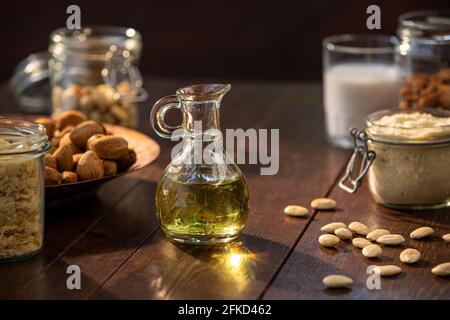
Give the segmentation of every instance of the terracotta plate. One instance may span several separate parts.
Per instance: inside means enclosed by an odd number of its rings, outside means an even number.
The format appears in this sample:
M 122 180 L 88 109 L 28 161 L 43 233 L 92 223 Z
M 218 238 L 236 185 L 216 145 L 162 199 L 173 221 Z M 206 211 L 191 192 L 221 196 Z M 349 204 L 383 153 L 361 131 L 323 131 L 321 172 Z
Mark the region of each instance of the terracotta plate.
M 104 124 L 106 128 L 114 134 L 123 137 L 128 141 L 129 147 L 135 150 L 137 157 L 136 163 L 127 171 L 116 175 L 74 183 L 70 183 L 45 187 L 46 206 L 51 207 L 70 200 L 75 201 L 80 198 L 83 198 L 89 195 L 94 195 L 100 186 L 105 182 L 119 176 L 136 171 L 148 165 L 158 157 L 160 150 L 159 145 L 152 139 L 143 133 L 130 129 L 114 125 Z

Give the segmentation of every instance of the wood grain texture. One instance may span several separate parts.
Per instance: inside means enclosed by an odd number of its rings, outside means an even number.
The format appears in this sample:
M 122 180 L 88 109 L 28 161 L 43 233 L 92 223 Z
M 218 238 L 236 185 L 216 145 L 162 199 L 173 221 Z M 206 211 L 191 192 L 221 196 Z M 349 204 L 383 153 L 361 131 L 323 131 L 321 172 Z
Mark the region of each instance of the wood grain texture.
M 320 226 L 334 220 L 341 220 L 347 223 L 356 220 L 366 223 L 371 227 L 386 227 L 406 235 L 417 226 L 428 225 L 434 227 L 438 236 L 449 231 L 449 211 L 445 210 L 412 214 L 385 209 L 374 204 L 367 189 L 363 188 L 353 197 L 333 187 L 350 153 L 328 146 L 323 136 L 321 90 L 318 84 L 237 82 L 223 101 L 221 112 L 222 128 L 280 128 L 280 170 L 276 176 L 260 176 L 260 165 L 240 165 L 248 180 L 250 192 L 250 209 L 249 219 L 242 236 L 232 244 L 224 247 L 202 248 L 179 246 L 168 241 L 157 226 L 154 208 L 154 195 L 156 184 L 169 161 L 170 150 L 174 143 L 157 138 L 148 124 L 151 103 L 185 85 L 204 81 L 166 80 L 149 78 L 144 82 L 151 98 L 139 108 L 139 130 L 153 137 L 161 146 L 161 156 L 153 163 L 142 170 L 106 183 L 96 197 L 75 205 L 46 211 L 45 247 L 42 253 L 34 258 L 18 263 L 0 264 L 0 298 L 117 299 L 259 299 L 299 298 L 306 299 L 395 299 L 418 298 L 449 299 L 449 280 L 431 275 L 430 269 L 435 264 L 449 260 L 449 246 L 437 237 L 421 241 L 409 240 L 409 245 L 422 251 L 423 261 L 414 266 L 405 266 L 399 262 L 400 248 L 386 248 L 379 259 L 372 261 L 362 256 L 360 250 L 343 243 L 336 250 L 320 248 L 317 241 Z M 291 204 L 308 205 L 313 198 L 324 196 L 330 193 L 338 201 L 339 211 L 311 213 L 307 219 L 288 217 L 282 213 L 284 206 Z M 375 262 L 401 265 L 405 273 L 390 279 L 382 279 L 382 290 L 368 290 L 365 285 L 366 267 Z M 351 290 L 326 290 L 321 283 L 323 276 L 336 272 L 348 274 L 356 280 Z M 80 266 L 82 273 L 82 290 L 67 290 L 66 285 L 66 267 L 72 263 Z M 3 87 L 0 91 L 0 112 L 13 112 L 17 110 Z M 167 115 L 175 121 L 180 118 L 172 114 Z
M 257 95 L 270 105 L 269 112 L 259 121 L 253 120 L 253 128 L 280 128 L 280 172 L 273 176 L 259 176 L 259 168 L 250 166 L 241 166 L 248 180 L 251 198 L 249 220 L 239 242 L 222 249 L 197 249 L 172 244 L 159 232 L 147 241 L 96 294 L 94 298 L 151 299 L 257 299 L 288 255 L 292 247 L 308 223 L 308 219 L 302 219 L 287 217 L 282 213 L 285 205 L 295 203 L 307 205 L 312 197 L 323 196 L 331 185 L 329 177 L 336 177 L 347 156 L 345 152 L 325 147 L 323 136 L 316 128 L 321 125 L 321 111 L 316 107 L 320 102 L 320 91 L 317 87 L 285 86 L 280 87 L 282 94 L 279 98 L 256 89 L 240 97 L 252 105 L 253 96 Z M 253 117 L 252 110 L 241 112 L 241 118 Z M 322 170 L 315 170 L 317 165 Z
M 441 239 L 442 235 L 450 231 L 450 215 L 448 209 L 431 211 L 413 212 L 392 210 L 381 207 L 374 203 L 366 184 L 354 195 L 350 195 L 336 187 L 330 195 L 338 202 L 338 210 L 329 212 L 321 211 L 316 214 L 311 224 L 272 285 L 263 297 L 267 299 L 410 299 L 450 299 L 450 279 L 434 276 L 431 272 L 431 268 L 439 263 L 450 262 L 450 245 Z M 369 259 L 363 256 L 360 249 L 352 246 L 351 241 L 341 241 L 336 249 L 321 247 L 317 241 L 322 226 L 333 221 L 341 221 L 347 224 L 353 221 L 359 221 L 368 225 L 371 230 L 378 228 L 385 228 L 394 233 L 402 234 L 407 240 L 405 244 L 398 246 L 383 246 L 383 251 L 380 257 L 373 259 Z M 381 279 L 381 290 L 369 290 L 366 285 L 368 275 L 365 271 L 369 265 L 385 265 L 392 264 L 399 266 L 403 269 L 403 273 L 396 276 Z M 354 284 L 351 289 L 325 289 L 321 278 L 334 273 L 347 275 L 354 279 Z M 407 265 L 400 261 L 399 255 L 402 250 L 409 247 L 418 249 L 422 255 L 421 260 L 415 264 Z M 434 236 L 421 240 L 413 240 L 409 238 L 410 231 L 422 226 L 430 226 L 436 231 Z

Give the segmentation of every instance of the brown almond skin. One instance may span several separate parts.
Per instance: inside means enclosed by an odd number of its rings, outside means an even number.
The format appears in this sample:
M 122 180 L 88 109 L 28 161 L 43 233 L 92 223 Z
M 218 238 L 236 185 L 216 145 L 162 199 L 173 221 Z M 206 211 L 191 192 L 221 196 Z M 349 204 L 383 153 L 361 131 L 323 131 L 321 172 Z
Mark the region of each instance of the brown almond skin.
M 60 139 L 59 137 L 54 137 L 51 139 L 52 147 L 58 148 L 59 147 Z
M 84 153 L 76 153 L 78 154 L 74 154 L 72 158 L 73 158 L 73 167 L 75 171 L 77 166 L 77 165 L 79 161 L 79 160 L 83 154 Z
M 86 150 L 92 150 L 92 143 L 98 139 L 103 137 L 107 135 L 105 134 L 95 134 L 91 136 L 88 140 L 86 144 Z
M 135 151 L 132 149 L 128 149 L 125 155 L 117 160 L 118 171 L 120 172 L 124 172 L 128 170 L 137 160 L 137 157 Z
M 88 139 L 95 134 L 104 134 L 106 131 L 104 127 L 99 123 L 93 120 L 89 120 L 81 123 L 74 128 L 70 133 L 70 139 L 79 147 L 85 149 Z
M 39 118 L 34 121 L 42 125 L 46 128 L 46 133 L 48 138 L 51 139 L 53 138 L 55 130 L 56 130 L 56 124 L 55 120 L 47 118 Z
M 57 162 L 57 166 L 59 171 L 61 172 L 65 171 L 69 171 L 72 169 L 73 165 L 73 157 L 72 159 L 73 154 L 70 146 L 68 145 L 62 145 L 55 151 L 53 155 L 55 158 Z
M 74 144 L 70 137 L 70 134 L 68 133 L 66 134 L 60 138 L 59 145 L 59 146 L 66 145 L 70 146 L 71 149 L 73 154 L 82 153 L 82 150 L 78 146 Z
M 50 167 L 48 167 L 46 166 L 44 171 L 45 173 L 45 185 L 49 186 L 52 185 L 56 185 L 61 184 L 62 180 L 62 174 L 55 169 Z
M 78 177 L 76 173 L 71 171 L 64 171 L 62 174 L 63 183 L 74 183 L 78 181 Z
M 48 153 L 46 153 L 45 156 L 45 161 L 44 159 L 45 166 L 50 167 L 52 168 L 57 169 L 57 163 L 56 158 L 52 155 Z
M 91 151 L 87 151 L 79 159 L 77 167 L 76 172 L 80 181 L 90 180 L 103 177 L 104 173 L 104 169 L 101 160 L 95 152 Z
M 117 172 L 117 163 L 111 160 L 102 160 L 102 162 L 104 169 L 104 176 L 111 176 L 116 174 Z
M 124 138 L 116 136 L 105 136 L 97 139 L 90 144 L 91 149 L 97 153 L 101 159 L 113 160 L 118 159 L 126 155 L 128 148 L 128 143 Z
M 87 120 L 85 115 L 82 113 L 78 111 L 64 111 L 55 117 L 55 119 L 58 125 L 58 130 L 62 130 L 68 126 L 72 126 L 74 127 L 80 123 Z

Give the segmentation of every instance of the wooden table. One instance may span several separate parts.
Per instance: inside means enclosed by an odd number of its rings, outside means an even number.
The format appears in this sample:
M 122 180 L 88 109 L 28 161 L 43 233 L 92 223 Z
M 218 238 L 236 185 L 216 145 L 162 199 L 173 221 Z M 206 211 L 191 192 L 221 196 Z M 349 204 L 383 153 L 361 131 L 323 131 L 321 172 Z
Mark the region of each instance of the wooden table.
M 365 185 L 356 195 L 345 194 L 336 185 L 350 153 L 329 146 L 324 138 L 321 88 L 319 84 L 301 83 L 234 83 L 233 88 L 222 104 L 222 128 L 280 128 L 280 171 L 275 176 L 260 176 L 258 164 L 241 166 L 248 180 L 251 198 L 251 208 L 247 225 L 238 241 L 229 247 L 201 249 L 174 245 L 164 237 L 156 222 L 154 208 L 155 186 L 169 160 L 172 143 L 156 137 L 150 130 L 147 120 L 151 105 L 158 98 L 172 93 L 179 87 L 195 81 L 173 81 L 158 79 L 147 79 L 146 84 L 151 96 L 147 104 L 140 109 L 140 129 L 154 137 L 162 146 L 161 155 L 157 161 L 139 172 L 116 179 L 104 185 L 94 200 L 73 206 L 47 210 L 46 215 L 45 246 L 41 254 L 25 261 L 0 265 L 0 298 L 39 299 L 45 298 L 72 299 L 378 299 L 450 299 L 450 279 L 433 276 L 430 271 L 432 266 L 450 260 L 449 244 L 440 239 L 441 234 L 450 232 L 450 210 L 411 213 L 384 209 L 374 203 Z M 350 222 L 355 220 L 368 224 L 370 228 L 383 227 L 407 236 L 416 227 L 427 225 L 435 229 L 437 235 L 423 241 L 408 240 L 407 246 L 419 248 L 424 258 L 414 266 L 402 265 L 398 257 L 402 247 L 384 247 L 382 258 L 372 260 L 363 257 L 360 251 L 347 242 L 341 244 L 335 249 L 320 247 L 317 240 L 320 227 L 332 221 Z M 329 196 L 337 200 L 339 210 L 328 212 L 312 211 L 308 218 L 291 218 L 283 214 L 283 208 L 290 203 L 308 206 L 313 198 Z M 366 285 L 367 276 L 366 269 L 371 264 L 395 264 L 402 267 L 403 273 L 395 277 L 382 279 L 380 290 L 369 290 Z M 330 273 L 341 273 L 351 276 L 355 282 L 351 289 L 335 290 L 324 289 L 321 279 Z M 82 275 L 82 290 L 68 290 L 66 285 L 68 265 L 79 265 Z M 7 89 L 3 88 L 0 93 L 0 113 L 17 112 Z

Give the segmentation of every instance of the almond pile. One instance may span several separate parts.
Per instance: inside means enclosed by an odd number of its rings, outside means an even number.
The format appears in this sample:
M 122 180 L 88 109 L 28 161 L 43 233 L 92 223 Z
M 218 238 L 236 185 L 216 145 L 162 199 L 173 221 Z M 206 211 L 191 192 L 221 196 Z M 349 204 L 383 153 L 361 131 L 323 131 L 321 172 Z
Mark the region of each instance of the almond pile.
M 407 78 L 401 89 L 401 93 L 402 99 L 400 103 L 400 108 L 404 109 L 418 107 L 418 108 L 431 107 L 429 108 L 440 107 L 450 109 L 450 68 L 441 69 L 437 74 L 416 73 Z
M 61 113 L 53 119 L 45 118 L 41 118 L 34 120 L 46 127 L 47 135 L 51 141 L 53 146 L 45 155 L 45 181 L 46 185 L 55 185 L 65 183 L 71 183 L 99 178 L 106 176 L 110 176 L 128 170 L 136 161 L 136 152 L 128 147 L 128 142 L 122 137 L 113 135 L 107 131 L 101 123 L 91 120 L 87 120 L 83 113 L 75 111 L 66 111 Z

